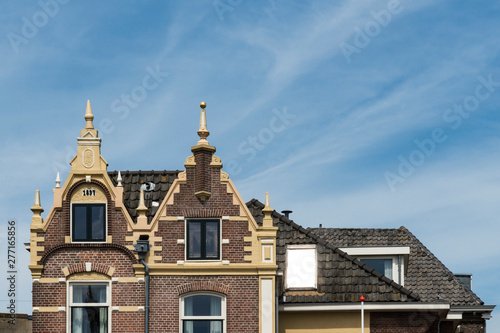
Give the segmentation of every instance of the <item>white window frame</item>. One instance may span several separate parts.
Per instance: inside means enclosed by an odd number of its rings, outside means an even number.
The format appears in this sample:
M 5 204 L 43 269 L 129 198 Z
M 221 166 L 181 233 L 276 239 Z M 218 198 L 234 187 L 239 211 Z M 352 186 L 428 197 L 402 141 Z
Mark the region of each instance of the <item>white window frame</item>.
M 72 307 L 81 307 L 81 304 L 85 304 L 85 306 L 96 306 L 100 307 L 107 306 L 108 308 L 108 332 L 111 332 L 111 315 L 112 311 L 111 300 L 111 285 L 112 287 L 111 281 L 107 280 L 71 280 L 66 282 L 67 288 L 67 294 L 66 319 L 66 332 L 71 333 L 71 311 Z M 73 303 L 73 285 L 106 285 L 106 303 Z
M 222 253 L 222 218 L 185 218 L 184 221 L 184 258 L 185 262 L 220 262 L 223 260 Z M 219 259 L 188 259 L 188 246 L 189 242 L 188 239 L 187 226 L 189 221 L 205 221 L 208 220 L 219 220 Z
M 226 317 L 227 317 L 226 306 L 226 295 L 220 293 L 207 291 L 199 291 L 195 292 L 192 292 L 184 294 L 179 297 L 179 333 L 183 333 L 183 320 L 222 320 L 223 333 L 226 333 L 227 322 Z M 221 299 L 221 316 L 184 316 L 184 299 L 193 296 L 202 296 L 215 296 Z
M 410 247 L 355 247 L 351 248 L 338 248 L 349 255 L 356 257 L 358 260 L 365 259 L 391 259 L 393 264 L 392 272 L 393 272 L 392 280 L 400 285 L 404 286 L 405 274 L 406 269 L 405 265 L 408 260 L 410 252 Z
M 285 289 L 290 290 L 316 290 L 317 288 L 318 269 L 317 256 L 317 249 L 315 244 L 300 244 L 296 245 L 287 245 L 286 250 L 285 266 L 286 266 L 285 273 L 286 271 L 285 282 Z M 289 260 L 288 256 L 290 251 L 299 250 L 307 250 L 305 249 L 311 250 L 309 249 L 314 249 L 314 264 L 315 266 L 313 271 L 314 273 L 314 282 L 313 286 L 305 286 L 301 287 L 293 286 L 289 286 L 289 268 L 288 270 L 289 264 Z
M 99 244 L 103 244 L 107 243 L 108 237 L 108 203 L 106 202 L 71 202 L 70 207 L 70 239 L 71 243 L 81 243 L 88 244 L 86 243 Z M 105 206 L 104 218 L 105 230 L 105 234 L 104 241 L 74 241 L 73 238 L 73 204 L 80 205 L 81 205 L 104 204 Z

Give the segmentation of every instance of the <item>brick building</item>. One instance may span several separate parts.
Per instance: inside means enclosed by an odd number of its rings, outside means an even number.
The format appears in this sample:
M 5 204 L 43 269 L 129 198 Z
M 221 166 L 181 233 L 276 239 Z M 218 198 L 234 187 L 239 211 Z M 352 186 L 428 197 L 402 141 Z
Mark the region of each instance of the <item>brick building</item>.
M 52 208 L 44 220 L 41 215 L 40 193 L 36 192 L 30 235 L 30 266 L 33 282 L 33 332 L 241 332 L 359 332 L 361 325 L 359 297 L 366 297 L 364 317 L 365 332 L 484 332 L 485 322 L 494 307 L 485 305 L 459 278 L 455 276 L 406 229 L 305 229 L 271 209 L 267 193 L 265 205 L 254 199 L 245 204 L 227 173 L 223 172 L 221 159 L 215 155 L 215 148 L 209 144 L 204 102 L 201 111 L 198 143 L 193 146 L 182 171 L 107 171 L 108 164 L 100 154 L 101 140 L 93 124 L 93 113 L 88 102 L 85 116 L 86 124 L 78 140 L 78 152 L 71 162 L 71 170 L 63 185 L 57 176 Z

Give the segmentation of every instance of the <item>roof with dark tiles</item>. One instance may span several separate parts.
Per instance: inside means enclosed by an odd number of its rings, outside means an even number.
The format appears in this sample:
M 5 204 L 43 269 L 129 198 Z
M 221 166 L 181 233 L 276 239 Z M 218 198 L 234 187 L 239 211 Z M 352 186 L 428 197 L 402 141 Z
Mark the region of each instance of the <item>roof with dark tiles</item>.
M 144 192 L 145 200 L 145 204 L 148 209 L 147 213 L 148 223 L 152 220 L 169 189 L 180 171 L 165 171 L 120 171 L 122 178 L 122 185 L 124 189 L 124 194 L 123 198 L 124 204 L 133 220 L 135 222 L 137 218 L 138 214 L 136 210 L 139 204 L 140 192 L 141 186 L 148 183 L 154 183 L 154 190 L 147 190 Z M 116 187 L 118 183 L 117 179 L 118 175 L 118 171 L 107 172 Z M 153 201 L 159 204 L 157 205 L 153 205 Z
M 482 305 L 480 298 L 458 280 L 413 234 L 403 227 L 396 229 L 349 229 L 327 228 L 304 228 L 278 213 L 273 211 L 273 224 L 279 227 L 277 245 L 277 260 L 279 269 L 283 271 L 285 267 L 285 252 L 287 244 L 317 244 L 318 252 L 318 288 L 316 292 L 285 291 L 286 302 L 296 303 L 339 302 L 357 302 L 361 293 L 370 301 L 414 301 L 431 302 L 448 301 L 453 305 Z M 159 207 L 152 202 L 161 203 L 180 171 L 121 171 L 122 183 L 124 190 L 124 203 L 132 219 L 136 222 L 141 185 L 151 182 L 155 185 L 152 191 L 145 191 L 145 204 L 148 208 L 148 223 L 152 220 Z M 410 246 L 410 252 L 404 288 L 352 257 L 341 251 L 337 247 L 358 247 L 361 246 Z M 254 198 L 247 205 L 258 224 L 262 225 L 262 209 L 264 205 Z M 118 171 L 107 172 L 116 186 L 117 184 Z
M 404 226 L 397 229 L 350 229 L 328 228 L 309 228 L 310 232 L 314 235 L 321 238 L 334 247 L 364 247 L 391 246 L 410 246 L 410 251 L 405 278 L 405 288 L 417 293 L 424 302 L 446 301 L 453 305 L 480 305 L 484 304 L 479 297 L 466 286 L 429 250 Z
M 359 298 L 362 294 L 369 302 L 413 302 L 419 300 L 419 295 L 397 284 L 359 261 L 333 246 L 323 239 L 278 213 L 273 211 L 273 225 L 278 226 L 277 245 L 277 263 L 280 270 L 285 271 L 285 262 L 286 246 L 290 244 L 316 244 L 318 263 L 318 285 L 316 291 L 305 290 L 301 291 L 284 290 L 282 282 L 280 293 L 284 295 L 285 303 L 334 303 L 359 302 Z M 246 204 L 259 225 L 262 223 L 262 209 L 264 205 L 254 198 Z

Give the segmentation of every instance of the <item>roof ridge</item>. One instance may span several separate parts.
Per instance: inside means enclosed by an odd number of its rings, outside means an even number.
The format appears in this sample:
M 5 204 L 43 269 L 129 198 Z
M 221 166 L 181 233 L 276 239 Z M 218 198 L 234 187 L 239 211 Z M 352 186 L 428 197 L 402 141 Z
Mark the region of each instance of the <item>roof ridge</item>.
M 311 230 L 306 229 L 301 226 L 283 215 L 279 213 L 274 210 L 272 216 L 279 218 L 279 220 L 291 226 L 311 238 L 316 242 L 322 245 L 338 254 L 345 259 L 350 261 L 357 266 L 370 274 L 374 276 L 379 280 L 389 285 L 395 289 L 405 294 L 409 297 L 415 300 L 420 300 L 420 296 L 414 293 L 400 285 L 384 276 L 348 254 L 336 247 L 331 246 L 327 241 L 320 237 L 313 234 Z M 246 204 L 255 203 L 259 208 L 263 208 L 265 205 L 258 200 L 254 198 Z

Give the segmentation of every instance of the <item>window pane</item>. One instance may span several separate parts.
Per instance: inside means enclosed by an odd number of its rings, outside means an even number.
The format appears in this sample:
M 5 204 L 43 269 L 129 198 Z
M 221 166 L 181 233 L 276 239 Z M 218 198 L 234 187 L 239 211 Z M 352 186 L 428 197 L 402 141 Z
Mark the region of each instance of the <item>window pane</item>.
M 221 316 L 221 298 L 216 296 L 206 295 L 197 295 L 184 298 L 184 316 Z
M 189 222 L 188 223 L 188 258 L 200 258 L 201 256 L 201 223 L 199 222 L 191 221 Z
M 360 261 L 364 263 L 378 272 L 382 274 L 391 279 L 393 279 L 392 270 L 392 266 L 393 262 L 392 259 L 361 259 Z
M 184 321 L 183 326 L 183 332 L 186 333 L 222 333 L 222 321 L 210 321 L 203 320 L 199 321 Z
M 71 332 L 76 333 L 107 333 L 108 321 L 108 307 L 71 307 Z
M 73 205 L 73 239 L 78 240 L 85 240 L 87 237 L 87 207 L 83 205 Z
M 73 303 L 106 303 L 106 285 L 73 285 Z
M 94 205 L 90 207 L 92 212 L 91 214 L 92 234 L 92 240 L 104 240 L 105 238 L 105 221 L 104 214 L 105 206 L 103 205 Z
M 205 225 L 206 237 L 206 258 L 215 259 L 219 259 L 219 223 L 215 221 L 207 221 Z

